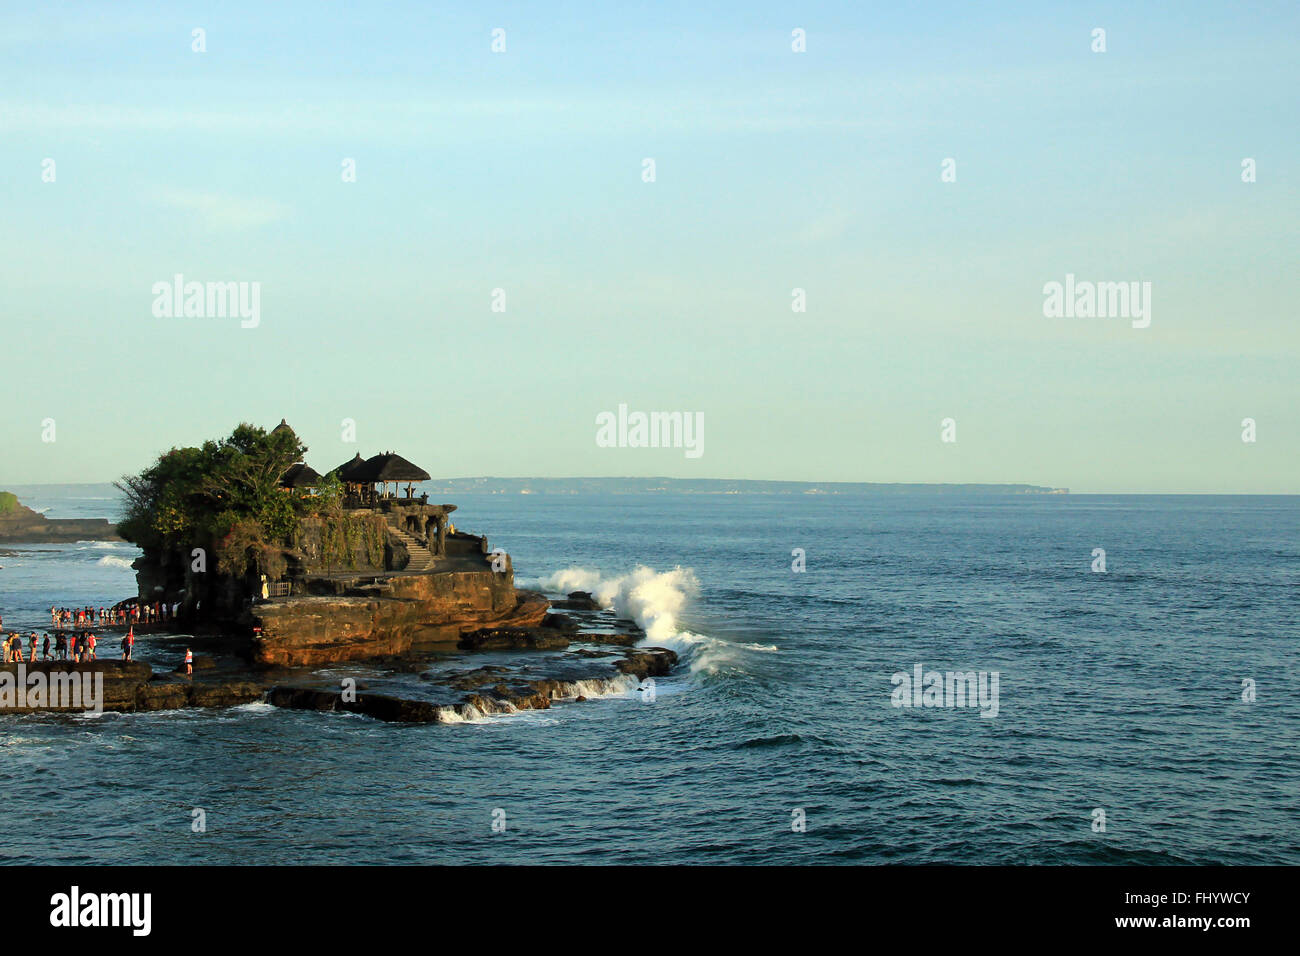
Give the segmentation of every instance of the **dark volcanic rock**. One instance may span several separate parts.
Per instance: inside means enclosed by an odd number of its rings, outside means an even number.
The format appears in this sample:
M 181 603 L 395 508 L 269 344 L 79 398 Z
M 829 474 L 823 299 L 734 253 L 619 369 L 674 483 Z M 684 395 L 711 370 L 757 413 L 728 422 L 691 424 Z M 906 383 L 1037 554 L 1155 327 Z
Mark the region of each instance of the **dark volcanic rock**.
M 666 675 L 677 665 L 678 658 L 675 652 L 664 648 L 651 647 L 631 650 L 624 659 L 616 662 L 614 666 L 621 672 L 641 679 Z
M 443 678 L 449 687 L 459 690 L 473 690 L 488 684 L 500 681 L 502 676 L 510 672 L 509 668 L 493 665 L 489 665 L 471 671 L 460 673 L 454 673 L 449 679 Z M 427 679 L 433 679 L 427 675 Z
M 463 633 L 457 647 L 470 650 L 496 650 L 513 649 L 546 650 L 568 648 L 569 638 L 563 633 L 549 628 L 486 628 Z
M 388 722 L 415 723 L 430 723 L 438 721 L 440 708 L 431 702 L 370 693 L 359 694 L 354 700 L 345 700 L 339 690 L 326 690 L 314 688 L 277 686 L 267 692 L 267 701 L 281 708 L 326 711 L 342 711 L 362 714 Z
M 547 614 L 541 623 L 543 627 L 550 628 L 570 633 L 578 631 L 580 627 L 579 623 L 567 615 L 559 614 Z
M 573 636 L 573 641 L 580 642 L 614 645 L 628 647 L 633 646 L 645 636 L 640 634 L 617 632 L 581 632 Z
M 553 607 L 559 609 L 593 611 L 600 610 L 601 606 L 597 603 L 589 592 L 576 591 L 568 594 L 567 600 L 558 600 L 551 602 Z

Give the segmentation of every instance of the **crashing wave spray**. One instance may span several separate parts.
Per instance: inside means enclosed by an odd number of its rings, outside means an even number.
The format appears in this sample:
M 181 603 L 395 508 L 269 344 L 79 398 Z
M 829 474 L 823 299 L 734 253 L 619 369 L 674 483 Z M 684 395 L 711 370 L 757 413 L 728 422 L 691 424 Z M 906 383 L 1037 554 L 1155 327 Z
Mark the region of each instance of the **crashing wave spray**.
M 628 574 L 606 579 L 599 572 L 584 568 L 571 567 L 539 580 L 536 585 L 551 593 L 567 593 L 574 590 L 588 591 L 599 604 L 635 621 L 646 633 L 645 644 L 673 649 L 693 672 L 712 674 L 727 666 L 735 666 L 738 662 L 737 649 L 774 653 L 778 649 L 773 645 L 738 644 L 677 628 L 677 620 L 690 598 L 699 591 L 699 582 L 692 570 L 679 567 L 662 573 L 641 564 Z

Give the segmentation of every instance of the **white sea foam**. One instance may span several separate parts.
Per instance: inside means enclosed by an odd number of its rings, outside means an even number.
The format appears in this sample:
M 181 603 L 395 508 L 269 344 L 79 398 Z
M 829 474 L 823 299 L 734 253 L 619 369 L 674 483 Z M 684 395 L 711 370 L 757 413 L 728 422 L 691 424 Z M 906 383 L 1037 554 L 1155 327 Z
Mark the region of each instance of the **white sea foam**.
M 596 678 L 574 681 L 562 681 L 550 694 L 549 699 L 558 702 L 576 700 L 579 696 L 591 700 L 634 696 L 641 682 L 632 675 L 619 675 L 611 678 Z M 482 698 L 484 708 L 468 703 L 440 707 L 438 713 L 439 722 L 451 724 L 479 724 L 506 717 L 522 717 L 540 714 L 545 711 L 530 709 L 522 710 L 508 701 L 497 702 Z
M 230 708 L 232 710 L 247 713 L 269 713 L 274 712 L 278 709 L 273 705 L 264 701 L 255 701 L 240 705 L 236 705 Z
M 551 693 L 551 700 L 573 700 L 580 696 L 589 699 L 620 697 L 627 697 L 633 695 L 640 684 L 639 679 L 631 675 L 620 675 L 612 678 L 598 678 L 560 682 L 558 690 Z
M 777 653 L 777 646 L 752 643 L 735 643 L 678 628 L 678 619 L 689 601 L 699 591 L 699 583 L 693 571 L 679 566 L 670 571 L 660 572 L 641 564 L 628 574 L 606 578 L 599 571 L 578 567 L 570 567 L 538 580 L 534 585 L 552 593 L 567 593 L 575 590 L 588 591 L 599 604 L 637 622 L 646 632 L 645 644 L 673 649 L 694 673 L 711 674 L 740 663 L 739 651 Z
M 489 703 L 485 698 L 485 703 L 490 704 L 485 710 L 470 703 L 440 707 L 438 711 L 438 719 L 440 723 L 457 724 L 486 722 L 491 716 L 495 716 L 518 713 L 518 708 L 508 702 Z
M 96 562 L 97 566 L 122 568 L 123 569 L 130 570 L 132 566 L 132 561 L 111 555 L 102 557 Z

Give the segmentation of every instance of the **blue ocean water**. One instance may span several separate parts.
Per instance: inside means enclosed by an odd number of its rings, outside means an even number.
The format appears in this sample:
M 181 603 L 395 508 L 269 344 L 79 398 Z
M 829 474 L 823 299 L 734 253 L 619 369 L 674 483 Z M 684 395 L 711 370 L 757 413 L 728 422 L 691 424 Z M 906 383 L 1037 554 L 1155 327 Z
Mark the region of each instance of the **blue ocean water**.
M 7 828 L 0 851 L 9 862 L 224 863 L 1300 863 L 1300 702 L 1296 651 L 1300 632 L 1300 499 L 1292 497 L 998 496 L 461 496 L 456 523 L 511 551 L 521 584 L 603 590 L 685 657 L 679 672 L 659 682 L 653 703 L 632 694 L 459 725 L 395 726 L 347 715 L 284 711 L 258 704 L 228 710 L 89 717 L 0 715 L 0 784 L 23 824 Z M 44 623 L 49 604 L 104 603 L 132 592 L 131 547 L 88 544 L 0 549 L 0 611 L 7 625 Z M 999 672 L 999 713 L 989 720 L 976 708 L 891 707 L 892 674 L 922 669 Z M 111 488 L 12 489 L 54 517 L 114 516 Z M 1105 548 L 1107 573 L 1093 573 L 1093 548 Z M 207 832 L 191 832 L 193 809 L 205 809 Z M 792 549 L 805 550 L 806 572 L 792 572 Z M 1105 810 L 1106 832 L 1094 832 L 1095 809 Z M 1244 680 L 1255 681 L 1256 700 L 1242 700 Z

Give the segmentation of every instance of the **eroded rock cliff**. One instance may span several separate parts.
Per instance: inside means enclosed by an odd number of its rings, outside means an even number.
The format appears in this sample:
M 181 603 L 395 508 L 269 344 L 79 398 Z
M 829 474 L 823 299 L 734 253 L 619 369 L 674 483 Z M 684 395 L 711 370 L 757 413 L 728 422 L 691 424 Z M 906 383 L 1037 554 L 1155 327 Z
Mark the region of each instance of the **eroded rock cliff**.
M 543 594 L 513 588 L 513 576 L 485 569 L 388 576 L 336 596 L 291 597 L 258 603 L 251 610 L 254 630 L 252 660 L 258 666 L 317 667 L 336 662 L 407 654 L 414 649 L 441 644 L 455 646 L 463 633 L 489 627 L 527 628 L 541 624 L 550 606 Z

